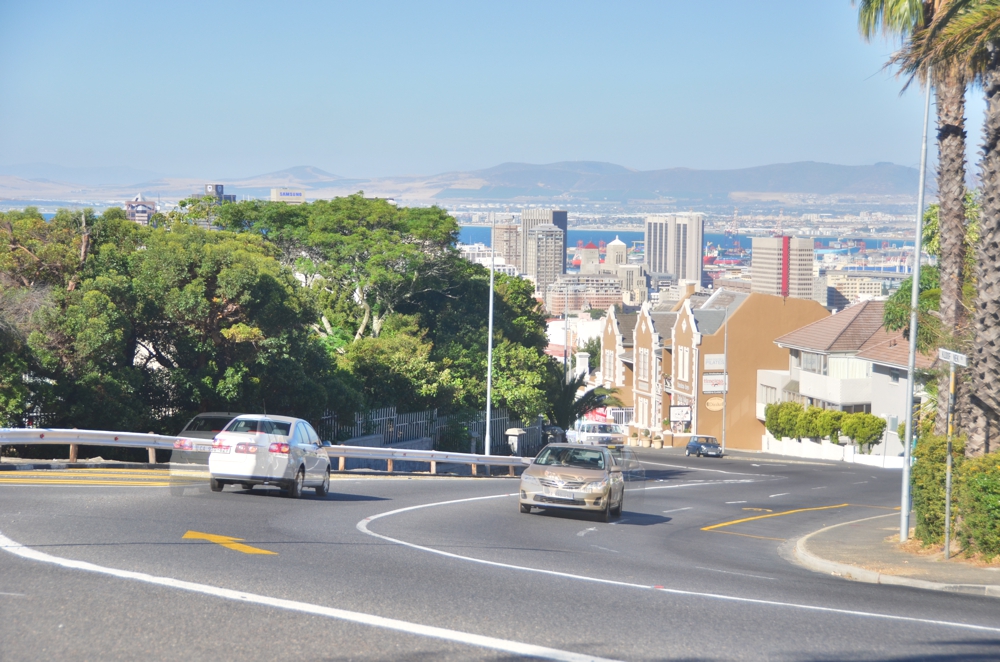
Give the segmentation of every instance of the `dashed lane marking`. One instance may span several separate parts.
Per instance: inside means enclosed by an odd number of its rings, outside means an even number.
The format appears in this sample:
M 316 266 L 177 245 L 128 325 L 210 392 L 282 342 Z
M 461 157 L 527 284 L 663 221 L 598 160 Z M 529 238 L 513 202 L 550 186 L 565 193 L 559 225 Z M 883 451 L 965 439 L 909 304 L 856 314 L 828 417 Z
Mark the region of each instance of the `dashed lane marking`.
M 221 535 L 198 532 L 189 530 L 181 538 L 186 539 L 203 540 L 217 544 L 225 548 L 247 554 L 268 555 L 278 555 L 275 552 L 243 544 L 241 543 L 244 539 Z

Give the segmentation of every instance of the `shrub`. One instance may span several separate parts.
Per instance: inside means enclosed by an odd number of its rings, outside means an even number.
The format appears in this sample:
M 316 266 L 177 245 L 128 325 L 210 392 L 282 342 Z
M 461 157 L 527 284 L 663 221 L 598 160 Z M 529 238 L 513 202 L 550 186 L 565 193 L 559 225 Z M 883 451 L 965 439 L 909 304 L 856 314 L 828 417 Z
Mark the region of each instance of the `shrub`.
M 799 438 L 813 438 L 825 436 L 821 432 L 818 424 L 820 416 L 823 414 L 823 410 L 818 407 L 810 406 L 799 415 L 796 424 L 796 436 Z
M 946 468 L 946 437 L 928 434 L 919 439 L 913 452 L 916 461 L 911 470 L 911 479 L 913 506 L 915 514 L 915 536 L 927 545 L 943 542 Z M 964 459 L 964 436 L 953 440 L 953 471 L 957 473 Z M 953 516 L 957 513 L 953 507 Z
M 844 434 L 849 437 L 860 447 L 867 447 L 867 452 L 871 451 L 871 445 L 882 437 L 886 427 L 886 421 L 878 416 L 866 413 L 845 414 L 840 425 Z
M 803 411 L 802 405 L 792 402 L 784 402 L 767 405 L 765 409 L 765 427 L 777 440 L 786 437 L 797 437 L 798 420 Z
M 820 437 L 829 437 L 832 443 L 839 444 L 839 435 L 841 431 L 841 427 L 844 416 L 844 412 L 837 410 L 824 410 L 818 417 L 816 424 Z
M 992 453 L 963 463 L 958 491 L 958 510 L 961 515 L 959 537 L 966 552 L 981 552 L 987 561 L 1000 553 L 1000 454 Z
M 441 431 L 437 446 L 437 450 L 447 452 L 468 452 L 470 448 L 470 442 L 471 438 L 467 427 L 461 422 L 463 417 L 456 415 L 452 415 L 445 426 Z

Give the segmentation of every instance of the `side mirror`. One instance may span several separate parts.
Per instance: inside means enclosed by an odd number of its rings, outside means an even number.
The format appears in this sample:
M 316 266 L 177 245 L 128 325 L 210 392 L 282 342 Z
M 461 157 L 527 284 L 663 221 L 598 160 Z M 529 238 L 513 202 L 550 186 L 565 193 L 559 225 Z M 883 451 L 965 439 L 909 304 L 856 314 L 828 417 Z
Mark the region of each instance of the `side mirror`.
M 617 465 L 615 465 L 611 467 L 610 471 L 613 472 L 622 473 L 622 467 Z
M 331 441 L 325 440 L 321 442 L 321 445 L 324 447 L 331 447 L 332 445 Z

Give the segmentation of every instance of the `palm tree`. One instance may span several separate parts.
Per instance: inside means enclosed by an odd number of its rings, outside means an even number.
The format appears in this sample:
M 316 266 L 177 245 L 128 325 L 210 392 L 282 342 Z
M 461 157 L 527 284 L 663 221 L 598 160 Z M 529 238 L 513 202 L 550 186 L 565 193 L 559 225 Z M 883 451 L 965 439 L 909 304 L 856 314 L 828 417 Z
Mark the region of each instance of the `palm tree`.
M 953 338 L 941 339 L 954 348 L 967 319 L 963 302 L 963 281 L 965 222 L 965 167 L 966 133 L 964 127 L 964 109 L 965 77 L 961 68 L 940 63 L 932 69 L 929 84 L 933 84 L 936 98 L 938 151 L 939 157 L 937 180 L 939 204 L 939 226 L 940 246 L 939 265 L 941 290 L 939 312 L 943 328 L 954 334 Z M 866 40 L 870 40 L 879 33 L 906 40 L 931 24 L 948 0 L 859 0 L 859 29 Z M 938 414 L 936 418 L 936 433 L 946 433 L 947 398 L 938 398 Z M 939 393 L 948 392 L 948 376 L 943 371 L 939 379 Z
M 586 383 L 586 377 L 582 375 L 567 382 L 560 381 L 560 385 L 551 396 L 548 415 L 551 422 L 566 430 L 577 420 L 584 417 L 588 413 L 600 408 L 610 406 L 619 407 L 623 405 L 615 395 L 617 390 L 600 387 L 593 388 L 578 396 L 578 392 Z
M 976 294 L 973 307 L 974 337 L 971 360 L 968 419 L 963 426 L 967 432 L 966 455 L 973 456 L 997 449 L 997 437 L 1000 432 L 1000 268 L 1000 121 L 1000 0 L 949 0 L 940 7 L 933 20 L 914 34 L 909 45 L 894 58 L 906 72 L 915 73 L 930 67 L 950 67 L 978 80 L 984 88 L 987 104 L 984 125 L 983 157 L 980 164 L 982 192 L 979 240 L 976 245 Z

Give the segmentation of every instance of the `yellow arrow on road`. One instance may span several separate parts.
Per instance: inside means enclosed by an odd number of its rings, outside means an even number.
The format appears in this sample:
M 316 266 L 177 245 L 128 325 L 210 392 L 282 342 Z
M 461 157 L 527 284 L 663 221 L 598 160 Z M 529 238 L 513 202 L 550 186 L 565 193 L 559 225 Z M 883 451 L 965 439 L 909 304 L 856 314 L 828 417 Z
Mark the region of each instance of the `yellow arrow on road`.
M 246 545 L 239 543 L 244 539 L 214 534 L 198 532 L 189 530 L 184 534 L 183 539 L 197 539 L 204 540 L 221 545 L 226 548 L 248 554 L 278 555 L 278 553 Z

